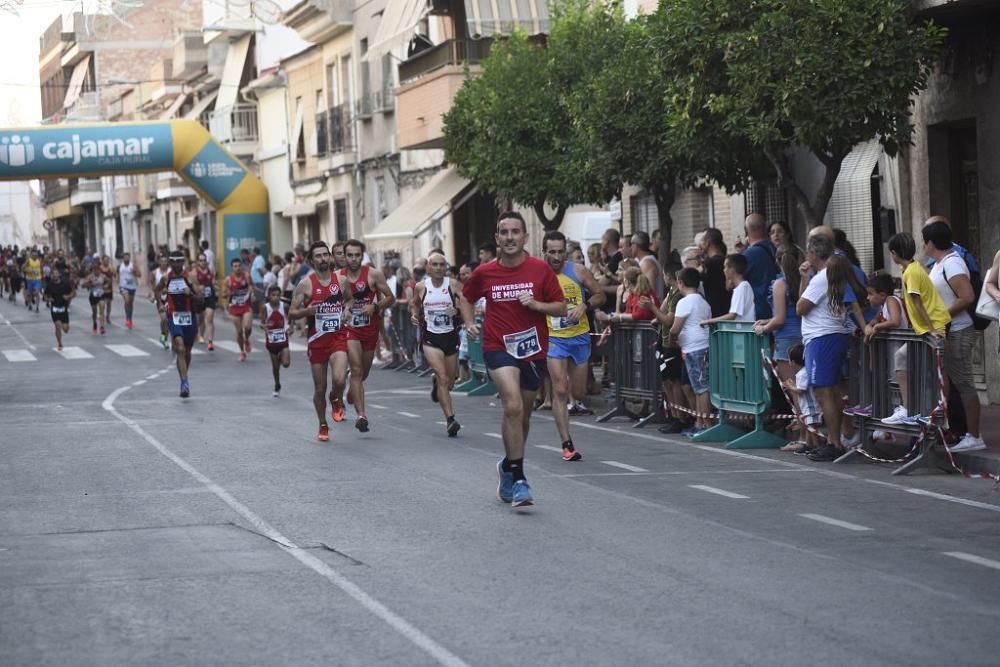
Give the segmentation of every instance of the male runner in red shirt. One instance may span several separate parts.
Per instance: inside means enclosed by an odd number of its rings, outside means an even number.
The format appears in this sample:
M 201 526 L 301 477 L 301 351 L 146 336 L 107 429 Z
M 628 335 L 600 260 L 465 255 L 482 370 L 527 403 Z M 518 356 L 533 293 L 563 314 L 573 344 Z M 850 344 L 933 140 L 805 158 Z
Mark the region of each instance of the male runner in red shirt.
M 333 260 L 326 242 L 318 241 L 310 246 L 307 256 L 314 272 L 299 282 L 294 291 L 292 303 L 288 316 L 291 320 L 307 318 L 308 328 L 307 354 L 311 365 L 311 371 L 314 384 L 314 405 L 319 421 L 318 441 L 329 441 L 329 429 L 325 416 L 328 367 L 332 372 L 332 387 L 330 394 L 332 419 L 336 422 L 344 421 L 344 406 L 340 399 L 343 394 L 348 363 L 347 356 L 347 332 L 344 322 L 353 303 L 353 298 L 347 278 L 331 272 Z
M 502 433 L 506 456 L 497 465 L 499 480 L 498 497 L 515 508 L 533 505 L 533 498 L 523 470 L 524 445 L 528 433 L 531 408 L 545 372 L 548 338 L 546 316 L 563 317 L 567 312 L 564 295 L 556 275 L 546 262 L 529 256 L 524 250 L 527 234 L 525 221 L 518 212 L 504 212 L 498 219 L 496 237 L 500 252 L 497 260 L 480 265 L 465 284 L 460 304 L 467 334 L 475 339 L 481 331 L 474 318 L 474 304 L 481 298 L 487 299 L 483 332 L 483 355 L 491 377 L 498 389 L 503 408 Z
M 381 314 L 396 301 L 381 271 L 373 271 L 367 266 L 361 266 L 366 246 L 360 241 L 352 239 L 342 244 L 346 265 L 336 273 L 348 279 L 354 300 L 347 323 L 348 356 L 351 374 L 348 400 L 353 403 L 358 415 L 355 426 L 360 432 L 367 432 L 369 427 L 365 407 L 364 382 L 370 373 L 381 330 Z
M 223 298 L 228 300 L 228 311 L 235 326 L 237 342 L 240 349 L 240 361 L 245 361 L 251 349 L 252 317 L 254 305 L 254 295 L 250 278 L 243 270 L 242 262 L 237 258 L 232 258 L 231 263 L 231 272 L 228 278 L 224 283 L 224 291 Z

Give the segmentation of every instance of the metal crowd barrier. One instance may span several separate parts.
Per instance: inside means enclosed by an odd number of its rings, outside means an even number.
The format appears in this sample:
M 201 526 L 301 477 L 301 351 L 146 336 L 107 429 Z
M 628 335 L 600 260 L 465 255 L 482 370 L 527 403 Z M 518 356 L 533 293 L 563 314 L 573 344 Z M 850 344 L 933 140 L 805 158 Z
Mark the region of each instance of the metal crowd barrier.
M 858 404 L 864 406 L 871 405 L 871 416 L 856 416 L 858 427 L 862 435 L 862 446 L 872 444 L 871 435 L 876 430 L 897 434 L 907 439 L 919 438 L 917 455 L 911 460 L 893 471 L 893 475 L 905 474 L 917 468 L 939 468 L 950 471 L 946 461 L 935 453 L 934 446 L 940 443 L 940 431 L 946 416 L 940 407 L 942 390 L 939 365 L 942 361 L 944 340 L 919 335 L 911 330 L 892 330 L 878 333 L 868 344 L 859 345 L 857 374 Z M 891 414 L 900 396 L 894 370 L 894 353 L 900 344 L 907 348 L 906 406 L 910 415 L 918 414 L 930 418 L 930 425 L 913 424 L 886 425 L 879 420 Z M 841 464 L 862 453 L 853 448 L 835 461 Z
M 397 304 L 391 307 L 388 325 L 387 340 L 392 356 L 392 360 L 386 367 L 387 369 L 404 370 L 410 370 L 415 368 L 416 336 L 416 330 L 410 319 L 408 304 Z
M 636 421 L 635 427 L 642 427 L 649 423 L 662 423 L 666 421 L 662 395 L 662 383 L 659 362 L 655 353 L 660 337 L 659 328 L 649 322 L 635 321 L 625 321 L 612 324 L 611 344 L 608 352 L 614 379 L 614 398 L 615 408 L 598 418 L 597 422 L 604 422 L 616 417 L 623 416 Z M 636 403 L 641 403 L 640 411 L 636 412 L 631 407 Z
M 772 376 L 763 358 L 771 353 L 769 337 L 755 335 L 752 322 L 721 322 L 712 326 L 709 353 L 709 381 L 711 403 L 718 411 L 719 423 L 694 437 L 695 442 L 727 442 L 726 449 L 761 448 L 777 448 L 785 444 L 786 440 L 764 430 L 764 415 L 770 406 Z M 726 416 L 731 413 L 754 415 L 755 428 L 749 433 L 729 423 Z
M 456 386 L 452 392 L 466 392 L 470 396 L 492 396 L 497 390 L 491 380 L 485 363 L 482 346 L 482 332 L 475 340 L 468 338 L 467 343 L 470 369 L 471 375 L 470 379 Z M 482 327 L 482 317 L 477 317 L 477 323 Z

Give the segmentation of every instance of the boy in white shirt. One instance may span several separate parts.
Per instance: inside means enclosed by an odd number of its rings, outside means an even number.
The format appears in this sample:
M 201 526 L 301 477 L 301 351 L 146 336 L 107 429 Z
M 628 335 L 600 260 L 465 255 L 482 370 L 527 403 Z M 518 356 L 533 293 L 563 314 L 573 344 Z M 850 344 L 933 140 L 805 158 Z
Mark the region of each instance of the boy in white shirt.
M 731 303 L 729 312 L 718 317 L 705 320 L 700 324 L 706 327 L 721 321 L 755 322 L 755 304 L 752 286 L 744 278 L 747 268 L 747 261 L 744 255 L 738 254 L 728 254 L 725 260 L 724 269 L 727 286 L 732 292 Z
M 675 343 L 680 347 L 691 387 L 696 397 L 696 409 L 698 413 L 694 427 L 682 433 L 692 438 L 710 425 L 706 416 L 710 409 L 708 358 L 710 333 L 700 324 L 711 315 L 711 307 L 698 290 L 701 280 L 701 276 L 697 269 L 685 268 L 678 275 L 678 287 L 683 296 L 677 304 L 674 313 L 674 320 L 670 330 L 671 343 Z

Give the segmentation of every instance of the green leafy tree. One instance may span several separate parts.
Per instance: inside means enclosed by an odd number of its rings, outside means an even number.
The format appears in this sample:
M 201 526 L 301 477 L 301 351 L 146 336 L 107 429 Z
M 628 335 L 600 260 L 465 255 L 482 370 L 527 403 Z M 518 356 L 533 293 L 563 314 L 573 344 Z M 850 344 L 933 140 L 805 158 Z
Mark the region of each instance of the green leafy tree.
M 877 138 L 890 156 L 912 141 L 911 98 L 926 86 L 927 78 L 946 32 L 942 27 L 914 20 L 909 0 L 663 0 L 661 10 L 671 15 L 672 35 L 687 62 L 704 65 L 685 87 L 671 91 L 683 101 L 668 112 L 668 124 L 682 122 L 683 109 L 702 104 L 725 119 L 726 135 L 744 137 L 764 155 L 810 227 L 822 223 L 842 162 L 855 145 Z M 823 166 L 823 178 L 813 193 L 797 180 L 788 159 L 789 150 L 799 146 L 811 152 Z
M 678 49 L 673 16 L 662 8 L 652 14 L 627 21 L 616 6 L 599 4 L 579 9 L 571 22 L 561 27 L 576 34 L 576 51 L 585 53 L 588 43 L 611 52 L 598 67 L 587 68 L 588 77 L 572 89 L 567 99 L 576 134 L 574 164 L 587 166 L 593 182 L 642 185 L 656 201 L 660 239 L 659 258 L 666 263 L 672 243 L 672 217 L 670 212 L 679 188 L 694 185 L 709 175 L 729 191 L 745 186 L 752 169 L 752 155 L 747 141 L 726 135 L 722 116 L 693 96 L 683 98 L 671 91 L 682 90 L 695 75 L 685 49 Z
M 532 43 L 525 34 L 517 32 L 508 39 L 494 42 L 491 52 L 483 62 L 481 75 L 469 77 L 456 95 L 453 105 L 444 118 L 444 139 L 446 158 L 465 177 L 475 181 L 484 189 L 534 210 L 546 229 L 558 229 L 568 207 L 578 202 L 579 190 L 571 172 L 564 163 L 573 135 L 559 97 L 560 93 L 551 78 L 551 59 L 544 46 Z M 550 215 L 546 210 L 546 204 L 556 212 Z

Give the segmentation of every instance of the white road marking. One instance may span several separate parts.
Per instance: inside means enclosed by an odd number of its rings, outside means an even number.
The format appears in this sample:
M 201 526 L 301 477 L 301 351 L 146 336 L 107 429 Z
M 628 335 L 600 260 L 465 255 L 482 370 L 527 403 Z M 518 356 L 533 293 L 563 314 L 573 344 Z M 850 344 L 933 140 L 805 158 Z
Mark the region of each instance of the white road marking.
M 168 346 L 167 348 L 163 348 L 163 344 L 157 339 L 149 338 L 145 339 L 147 340 L 154 345 L 162 349 L 169 350 L 169 347 L 170 343 L 168 340 Z
M 130 357 L 149 356 L 149 353 L 134 346 L 129 344 L 109 344 L 104 346 L 117 355 L 124 357 Z
M 284 552 L 329 581 L 371 613 L 383 621 L 410 642 L 422 650 L 439 664 L 448 667 L 466 667 L 466 663 L 461 659 L 324 562 L 294 543 L 215 482 L 161 443 L 133 420 L 119 413 L 114 406 L 114 401 L 123 393 L 129 390 L 131 386 L 127 385 L 112 392 L 104 401 L 102 407 L 156 449 L 164 456 L 193 477 L 251 525 L 257 531 L 276 543 Z
M 137 381 L 132 383 L 132 386 L 140 386 L 146 383 L 147 380 L 139 380 Z
M 37 361 L 36 357 L 28 350 L 18 349 L 12 350 L 4 350 L 3 355 L 11 362 L 26 362 Z
M 408 412 L 403 411 L 399 411 L 395 414 L 397 414 L 405 416 L 412 418 L 420 418 L 420 415 Z
M 368 403 L 368 407 L 385 410 L 386 409 L 390 409 L 386 406 L 385 406 L 378 404 Z M 367 391 L 366 394 L 367 396 Z
M 0 318 L 2 318 L 5 325 L 9 327 L 20 339 L 28 348 L 32 350 L 37 350 L 36 346 L 31 343 L 6 317 L 6 316 L 0 313 Z
M 488 433 L 484 433 L 484 435 L 490 437 L 500 439 L 502 439 L 502 435 L 498 433 L 486 432 Z
M 871 531 L 871 528 L 856 524 L 817 514 L 808 513 L 798 514 L 798 516 L 819 522 L 838 527 L 857 532 L 862 532 Z
M 238 354 L 242 351 L 237 343 L 233 341 L 215 341 L 214 344 L 217 348 L 219 348 Z
M 689 485 L 689 488 L 701 490 L 706 492 L 725 497 L 735 499 L 747 499 L 750 497 L 747 496 L 731 492 L 718 488 L 705 485 Z
M 562 449 L 558 447 L 547 445 L 535 445 L 536 448 L 557 452 L 561 453 Z
M 605 460 L 600 463 L 632 472 L 638 473 L 642 473 L 649 472 L 648 470 L 643 468 L 615 461 L 611 461 Z
M 1000 561 L 993 560 L 962 552 L 942 552 L 944 555 L 968 562 L 994 569 L 1000 570 Z
M 941 493 L 932 492 L 878 479 L 872 479 L 837 471 L 794 463 L 751 454 L 740 451 L 690 443 L 682 443 L 676 440 L 669 440 L 661 436 L 655 436 L 637 432 L 633 429 L 617 429 L 578 421 L 574 423 L 574 428 L 585 428 L 665 444 L 675 444 L 721 455 L 762 462 L 772 465 L 813 472 L 825 476 L 871 484 L 905 492 L 985 510 L 1000 513 L 1000 505 L 990 504 Z M 534 419 L 554 421 L 551 417 L 535 414 Z
M 64 358 L 69 360 L 84 359 L 90 359 L 95 358 L 90 353 L 79 347 L 73 346 L 67 346 L 61 351 L 54 348 L 53 349 Z

